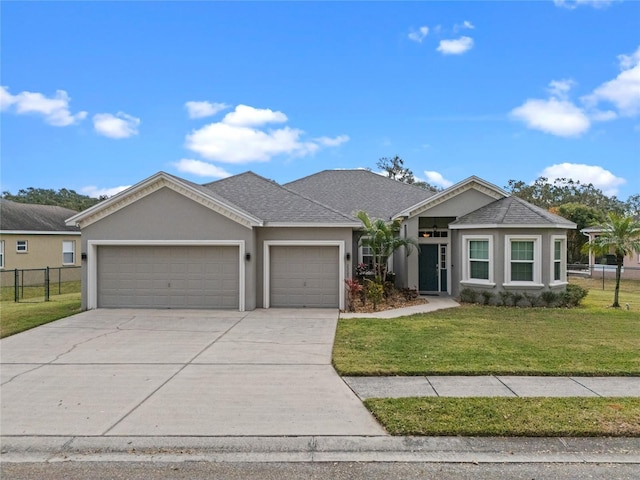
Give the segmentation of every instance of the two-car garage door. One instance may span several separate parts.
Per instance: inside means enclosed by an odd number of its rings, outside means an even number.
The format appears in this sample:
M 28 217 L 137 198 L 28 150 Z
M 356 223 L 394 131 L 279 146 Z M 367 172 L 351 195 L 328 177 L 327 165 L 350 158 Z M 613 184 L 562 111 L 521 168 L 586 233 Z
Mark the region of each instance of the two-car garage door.
M 239 250 L 237 246 L 115 246 L 102 245 L 98 247 L 97 307 L 162 308 L 239 308 Z

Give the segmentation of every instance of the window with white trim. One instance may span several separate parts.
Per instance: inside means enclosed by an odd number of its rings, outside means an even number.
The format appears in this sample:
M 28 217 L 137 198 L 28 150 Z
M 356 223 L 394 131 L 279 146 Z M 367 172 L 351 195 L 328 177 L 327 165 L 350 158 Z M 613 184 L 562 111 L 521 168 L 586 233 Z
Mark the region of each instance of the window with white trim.
M 373 254 L 371 247 L 366 245 L 361 245 L 359 249 L 359 263 L 365 265 L 368 271 L 373 271 L 373 265 L 374 261 Z
M 4 268 L 4 263 L 5 265 L 4 258 L 4 249 L 5 243 L 3 239 L 1 242 L 0 240 L 0 268 Z
M 551 272 L 551 282 L 553 283 L 566 282 L 566 236 L 552 236 L 551 239 L 552 259 Z
M 26 253 L 28 250 L 28 244 L 27 240 L 20 240 L 16 241 L 16 252 L 21 253 Z
M 62 247 L 63 265 L 75 265 L 75 241 L 62 241 Z
M 505 236 L 506 248 L 506 265 L 505 267 L 507 283 L 527 283 L 540 284 L 541 280 L 540 266 L 541 258 L 541 236 Z
M 469 235 L 463 236 L 464 254 L 465 260 L 463 266 L 463 281 L 474 283 L 493 283 L 493 240 L 492 236 L 485 236 Z

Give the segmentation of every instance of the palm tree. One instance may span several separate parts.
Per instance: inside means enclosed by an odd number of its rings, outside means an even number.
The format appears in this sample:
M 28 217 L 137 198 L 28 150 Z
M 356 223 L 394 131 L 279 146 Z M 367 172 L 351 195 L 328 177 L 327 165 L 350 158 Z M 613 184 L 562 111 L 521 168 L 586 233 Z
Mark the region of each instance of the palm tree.
M 376 280 L 378 283 L 382 283 L 385 277 L 387 259 L 397 250 L 401 247 L 405 247 L 408 256 L 411 252 L 412 245 L 416 245 L 415 239 L 401 238 L 397 235 L 400 230 L 401 222 L 399 219 L 389 222 L 379 219 L 372 220 L 367 213 L 363 211 L 359 211 L 355 216 L 363 223 L 364 233 L 360 240 L 360 245 L 367 246 L 371 249 Z
M 589 251 L 601 255 L 612 253 L 616 255 L 616 281 L 614 297 L 614 301 L 612 307 L 619 308 L 619 291 L 621 272 L 625 256 L 629 255 L 633 252 L 640 252 L 640 221 L 630 216 L 624 216 L 613 213 L 609 213 L 606 221 L 595 227 L 601 230 L 601 234 L 585 246 Z

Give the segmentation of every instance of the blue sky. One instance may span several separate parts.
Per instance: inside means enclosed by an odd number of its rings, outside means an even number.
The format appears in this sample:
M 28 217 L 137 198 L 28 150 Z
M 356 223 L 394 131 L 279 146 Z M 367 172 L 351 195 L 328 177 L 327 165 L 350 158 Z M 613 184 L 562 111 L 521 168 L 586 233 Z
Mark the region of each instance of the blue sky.
M 640 1 L 549 0 L 526 2 L 256 2 L 2 2 L 0 79 L 2 190 L 14 193 L 23 187 L 70 188 L 89 195 L 112 194 L 161 170 L 201 183 L 250 170 L 283 183 L 327 168 L 374 168 L 379 158 L 399 155 L 418 178 L 445 187 L 475 174 L 503 188 L 510 178 L 530 182 L 539 176 L 566 177 L 590 183 L 624 200 L 640 190 Z

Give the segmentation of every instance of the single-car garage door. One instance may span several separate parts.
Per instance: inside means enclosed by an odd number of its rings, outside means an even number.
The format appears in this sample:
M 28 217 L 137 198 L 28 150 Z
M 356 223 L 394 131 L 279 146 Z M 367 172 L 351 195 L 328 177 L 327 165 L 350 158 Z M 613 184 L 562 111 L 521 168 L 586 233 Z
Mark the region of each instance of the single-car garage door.
M 339 248 L 335 246 L 270 246 L 270 307 L 324 307 L 339 308 Z
M 98 307 L 107 308 L 129 307 L 136 308 L 239 308 L 239 252 L 237 246 L 98 246 L 97 281 Z

